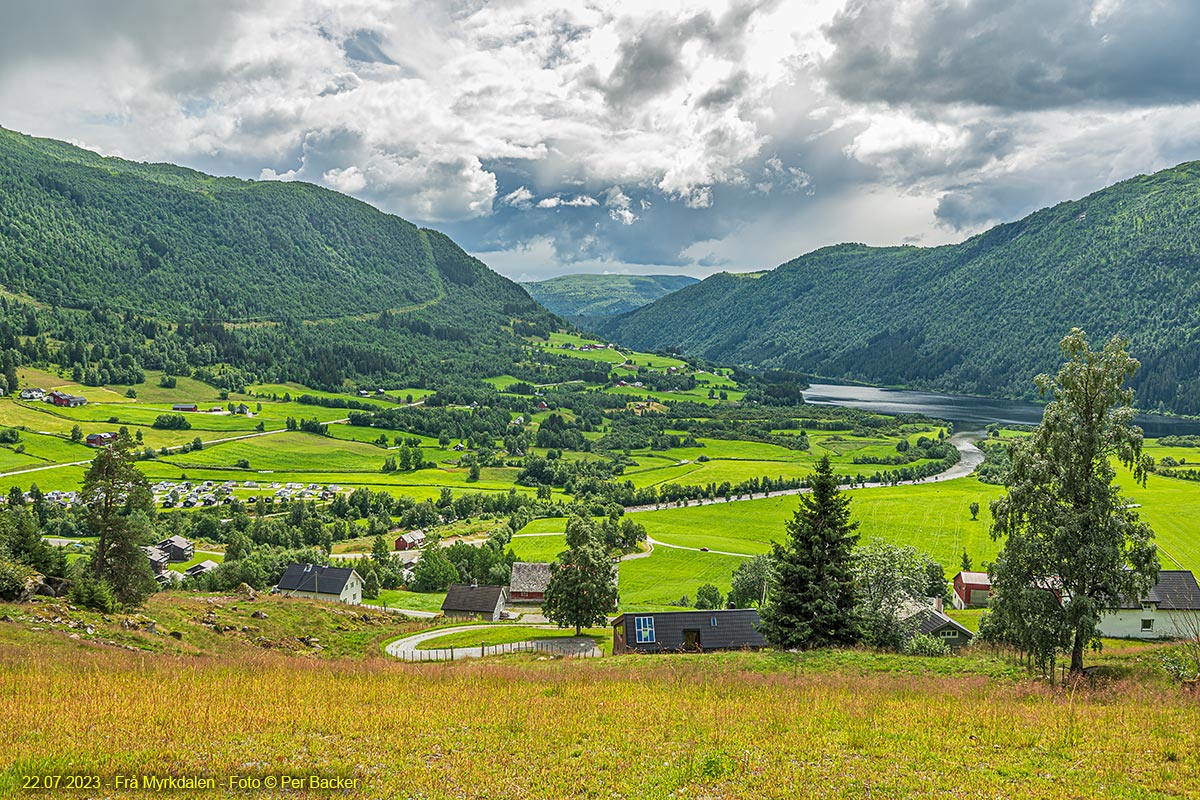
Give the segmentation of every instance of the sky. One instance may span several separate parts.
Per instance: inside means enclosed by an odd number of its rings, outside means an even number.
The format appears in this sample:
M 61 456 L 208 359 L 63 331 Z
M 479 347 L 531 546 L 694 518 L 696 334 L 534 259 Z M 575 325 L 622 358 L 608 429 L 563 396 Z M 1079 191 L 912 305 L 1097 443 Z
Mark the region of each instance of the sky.
M 693 275 L 767 269 L 822 246 L 849 241 L 878 245 L 941 245 L 1133 176 L 1200 158 L 1200 75 L 1192 55 L 1200 33 L 1200 4 L 1183 0 L 797 0 L 786 2 L 386 2 L 382 0 L 113 0 L 92 2 L 0 0 L 0 126 L 135 160 L 173 162 L 222 176 L 319 183 L 449 235 L 502 274 L 523 281 L 579 272 Z

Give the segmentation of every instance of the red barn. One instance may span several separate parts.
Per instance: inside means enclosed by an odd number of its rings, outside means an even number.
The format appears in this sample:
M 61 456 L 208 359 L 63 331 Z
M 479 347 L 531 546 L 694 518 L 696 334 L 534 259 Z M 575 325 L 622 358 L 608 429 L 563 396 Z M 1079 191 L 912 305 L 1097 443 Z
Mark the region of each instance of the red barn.
M 426 537 L 423 531 L 419 530 L 415 530 L 402 535 L 395 540 L 395 550 L 400 551 L 405 551 L 414 549 L 418 549 L 426 544 Z
M 986 572 L 960 571 L 953 579 L 954 592 L 953 601 L 955 608 L 961 609 L 979 607 L 986 607 L 989 603 L 992 588 L 990 578 Z
M 537 562 L 517 562 L 513 564 L 509 595 L 511 602 L 540 602 L 544 600 L 544 593 L 550 579 L 550 573 L 549 564 Z

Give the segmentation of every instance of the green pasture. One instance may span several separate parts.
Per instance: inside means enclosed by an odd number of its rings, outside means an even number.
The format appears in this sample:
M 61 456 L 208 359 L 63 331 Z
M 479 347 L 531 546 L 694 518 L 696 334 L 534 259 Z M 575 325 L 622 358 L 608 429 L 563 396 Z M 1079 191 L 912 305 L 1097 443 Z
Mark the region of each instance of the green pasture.
M 529 562 L 550 562 L 556 560 L 559 554 L 566 550 L 565 533 L 554 534 L 550 533 L 539 534 L 527 533 L 523 531 L 514 536 L 510 543 L 510 547 L 519 560 Z M 565 520 L 559 520 L 560 527 L 565 527 Z
M 952 574 L 957 570 L 964 546 L 977 564 L 994 556 L 998 547 L 990 538 L 990 518 L 987 511 L 988 501 L 1000 495 L 999 488 L 980 483 L 972 477 L 947 482 L 852 490 L 852 519 L 859 522 L 862 539 L 878 538 L 913 546 L 930 554 Z M 737 553 L 756 554 L 769 551 L 771 541 L 785 541 L 785 525 L 801 502 L 796 494 L 745 501 L 635 513 L 632 518 L 645 526 L 651 538 L 671 544 Z M 972 523 L 968 508 L 972 500 L 981 504 L 979 520 Z
M 336 439 L 298 431 L 289 431 L 219 444 L 199 450 L 163 458 L 163 462 L 183 467 L 233 467 L 240 460 L 248 460 L 251 470 L 268 470 L 282 472 L 374 472 L 380 469 L 387 455 L 381 448 L 357 442 Z
M 685 594 L 694 602 L 697 588 L 704 583 L 713 583 L 724 593 L 728 592 L 733 571 L 743 560 L 737 557 L 657 547 L 650 556 L 621 562 L 619 570 L 620 611 L 658 609 L 669 609 L 668 603 L 678 600 Z
M 558 629 L 535 627 L 516 624 L 503 625 L 479 625 L 470 630 L 451 633 L 419 643 L 416 650 L 429 650 L 456 647 L 468 647 L 491 646 L 526 641 L 547 640 L 574 636 L 574 629 Z M 607 628 L 589 628 L 584 630 L 584 635 L 593 639 L 601 647 L 607 643 L 611 648 L 612 631 Z
M 446 596 L 445 592 L 422 593 L 403 590 L 380 590 L 378 599 L 363 601 L 368 604 L 400 609 L 423 611 L 439 612 Z

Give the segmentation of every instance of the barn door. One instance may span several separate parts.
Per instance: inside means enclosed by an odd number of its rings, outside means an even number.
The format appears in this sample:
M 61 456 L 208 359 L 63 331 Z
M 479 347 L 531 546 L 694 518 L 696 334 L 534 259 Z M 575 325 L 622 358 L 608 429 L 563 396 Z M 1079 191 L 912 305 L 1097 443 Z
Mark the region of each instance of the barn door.
M 700 630 L 683 630 L 683 649 L 686 651 L 700 651 Z

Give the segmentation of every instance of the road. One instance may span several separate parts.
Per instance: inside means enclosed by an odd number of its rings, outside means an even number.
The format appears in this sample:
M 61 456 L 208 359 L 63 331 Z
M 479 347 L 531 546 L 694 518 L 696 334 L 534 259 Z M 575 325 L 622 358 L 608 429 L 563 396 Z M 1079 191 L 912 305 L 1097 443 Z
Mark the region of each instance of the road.
M 919 480 L 901 481 L 897 483 L 868 483 L 852 486 L 842 486 L 843 490 L 857 491 L 863 489 L 881 488 L 900 485 L 910 485 L 941 482 L 969 476 L 984 461 L 984 453 L 974 444 L 974 440 L 984 434 L 977 432 L 965 432 L 953 435 L 949 440 L 960 453 L 959 461 L 943 472 Z M 686 506 L 692 507 L 697 506 L 741 502 L 766 498 L 801 494 L 811 492 L 809 488 L 783 490 L 757 495 L 747 495 L 732 497 L 728 500 L 721 498 L 706 498 L 687 502 Z M 628 507 L 624 508 L 626 513 L 635 513 L 662 510 L 677 506 L 659 504 Z
M 478 646 L 446 648 L 433 651 L 418 650 L 417 645 L 446 635 L 467 631 L 479 631 L 492 627 L 503 627 L 512 623 L 499 623 L 495 625 L 469 625 L 431 630 L 398 640 L 387 645 L 386 651 L 389 655 L 406 660 L 422 660 L 422 653 L 429 653 L 432 657 L 427 660 L 455 660 L 483 657 L 483 648 Z M 590 637 L 560 637 L 542 641 L 540 646 L 563 655 L 598 657 L 602 653 Z M 533 642 L 519 642 L 506 646 L 488 647 L 488 655 L 514 651 L 520 648 L 533 646 Z M 556 625 L 521 625 L 525 627 L 552 630 L 560 630 Z

